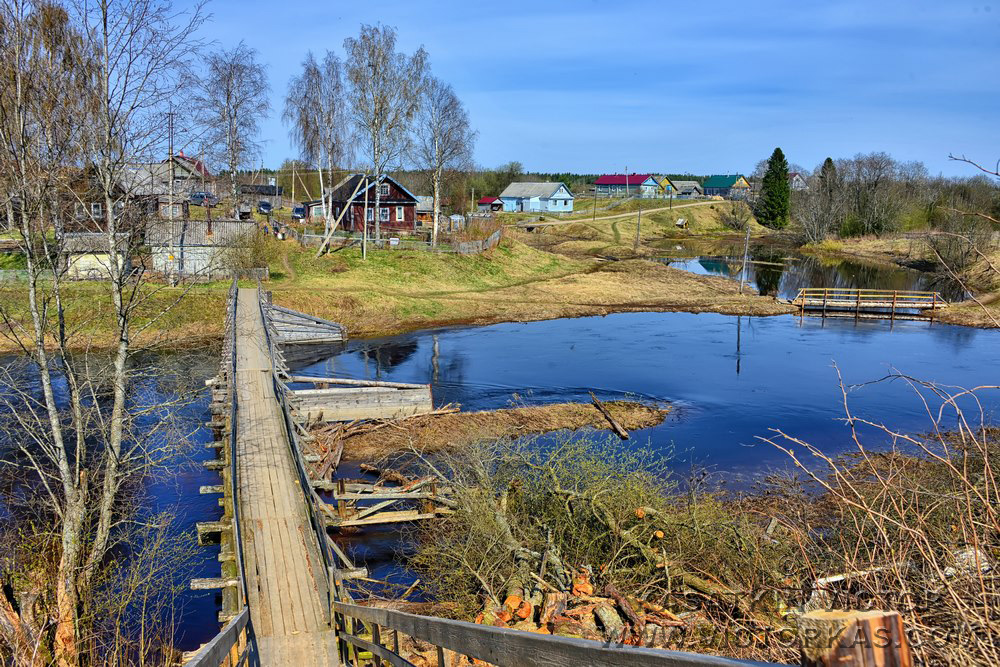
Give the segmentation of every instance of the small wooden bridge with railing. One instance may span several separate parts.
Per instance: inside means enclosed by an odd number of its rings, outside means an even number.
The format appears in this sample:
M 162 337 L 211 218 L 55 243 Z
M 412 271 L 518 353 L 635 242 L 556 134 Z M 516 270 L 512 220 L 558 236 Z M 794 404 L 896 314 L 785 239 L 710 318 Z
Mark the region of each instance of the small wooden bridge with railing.
M 304 380 L 289 374 L 280 345 L 347 337 L 340 325 L 271 306 L 269 293 L 259 289 L 237 288 L 231 287 L 220 375 L 212 381 L 213 425 L 220 437 L 212 445 L 221 457 L 207 466 L 221 472 L 223 485 L 203 487 L 202 493 L 222 493 L 223 519 L 199 527 L 199 538 L 219 535 L 221 577 L 192 581 L 193 587 L 222 589 L 221 632 L 183 662 L 190 667 L 351 665 L 415 667 L 401 649 L 401 636 L 434 646 L 437 667 L 455 664 L 464 657 L 492 665 L 515 666 L 693 667 L 765 665 L 699 654 L 637 647 L 493 627 L 355 604 L 345 582 L 368 573 L 355 565 L 327 532 L 332 527 L 429 519 L 451 510 L 450 491 L 433 480 L 419 480 L 399 487 L 317 480 L 308 463 L 325 465 L 309 448 L 312 437 L 289 384 Z M 858 632 L 872 632 L 871 620 L 847 622 L 831 662 L 804 662 L 852 667 L 880 664 L 910 665 L 906 662 L 867 662 L 867 653 L 853 649 Z M 903 636 L 897 613 L 876 620 L 895 637 Z M 318 493 L 323 488 L 332 491 L 332 504 Z M 882 650 L 872 652 L 882 660 Z
M 882 319 L 933 319 L 936 311 L 949 305 L 938 292 L 844 288 L 801 288 L 791 303 L 799 308 L 801 313 L 835 317 L 873 318 Z

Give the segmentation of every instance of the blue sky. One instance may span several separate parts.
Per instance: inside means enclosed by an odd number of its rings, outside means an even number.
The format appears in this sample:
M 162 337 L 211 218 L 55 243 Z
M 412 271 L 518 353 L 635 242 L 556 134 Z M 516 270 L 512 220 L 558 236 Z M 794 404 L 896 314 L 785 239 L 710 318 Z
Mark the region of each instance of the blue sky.
M 258 51 L 269 72 L 274 109 L 263 128 L 264 164 L 274 167 L 295 154 L 279 115 L 288 83 L 308 50 L 342 52 L 343 38 L 356 34 L 360 24 L 380 22 L 397 27 L 402 50 L 426 47 L 434 74 L 451 83 L 466 105 L 479 136 L 475 152 L 476 162 L 487 167 L 518 159 L 528 170 L 589 172 L 630 171 L 717 173 L 748 171 L 780 145 L 791 162 L 811 168 L 826 158 L 884 149 L 902 160 L 923 160 L 932 174 L 969 175 L 971 169 L 947 159 L 950 152 L 990 162 L 1000 158 L 1000 2 L 860 0 L 675 3 L 593 1 L 397 2 L 215 0 L 207 6 L 213 18 L 202 27 L 203 36 L 229 48 L 241 39 Z

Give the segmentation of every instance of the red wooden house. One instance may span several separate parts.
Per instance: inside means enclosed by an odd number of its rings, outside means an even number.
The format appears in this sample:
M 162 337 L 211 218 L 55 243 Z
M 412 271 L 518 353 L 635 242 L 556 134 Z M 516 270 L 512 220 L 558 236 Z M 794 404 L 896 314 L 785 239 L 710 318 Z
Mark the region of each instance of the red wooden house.
M 374 212 L 376 186 L 379 194 L 379 216 L 380 226 L 383 231 L 402 232 L 413 232 L 416 227 L 416 212 L 417 198 L 403 186 L 391 177 L 385 175 L 377 185 L 373 177 L 366 185 L 364 174 L 353 174 L 343 180 L 331 189 L 327 195 L 327 203 L 332 221 L 337 219 L 350 201 L 349 210 L 341 221 L 340 229 L 353 232 L 362 232 L 365 207 L 366 190 L 367 191 L 369 232 L 374 229 L 375 211 Z M 322 216 L 321 202 L 306 202 L 306 209 L 311 217 Z M 356 187 L 357 192 L 351 200 Z

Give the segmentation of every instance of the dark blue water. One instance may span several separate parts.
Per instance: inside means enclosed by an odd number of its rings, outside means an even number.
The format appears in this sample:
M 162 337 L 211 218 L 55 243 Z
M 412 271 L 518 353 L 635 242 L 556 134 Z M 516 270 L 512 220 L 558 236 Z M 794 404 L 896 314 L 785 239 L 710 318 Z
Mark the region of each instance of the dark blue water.
M 356 378 L 432 383 L 436 405 L 459 402 L 465 410 L 497 409 L 517 402 L 589 401 L 589 390 L 606 399 L 628 397 L 670 403 L 675 409 L 663 425 L 633 433 L 633 442 L 646 444 L 684 464 L 694 462 L 734 474 L 751 475 L 788 464 L 786 456 L 758 439 L 776 427 L 836 453 L 850 445 L 834 362 L 849 385 L 874 381 L 896 370 L 926 381 L 966 387 L 992 384 L 1000 380 L 1000 333 L 924 322 L 855 321 L 791 317 L 751 318 L 710 314 L 638 313 L 484 327 L 444 329 L 349 343 L 342 353 L 307 367 L 306 372 Z M 922 401 L 907 384 L 898 380 L 851 390 L 850 399 L 854 412 L 914 433 L 930 428 Z M 986 409 L 992 412 L 998 396 L 983 394 Z

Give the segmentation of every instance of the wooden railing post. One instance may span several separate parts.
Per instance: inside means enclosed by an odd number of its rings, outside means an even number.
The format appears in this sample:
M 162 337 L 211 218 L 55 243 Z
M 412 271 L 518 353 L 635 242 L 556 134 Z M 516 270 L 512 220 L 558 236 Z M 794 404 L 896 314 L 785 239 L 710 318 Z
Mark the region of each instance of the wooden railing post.
M 804 667 L 912 667 L 912 660 L 900 614 L 896 612 L 872 611 L 814 611 L 804 614 L 798 621 L 798 631 L 802 654 L 800 664 Z

